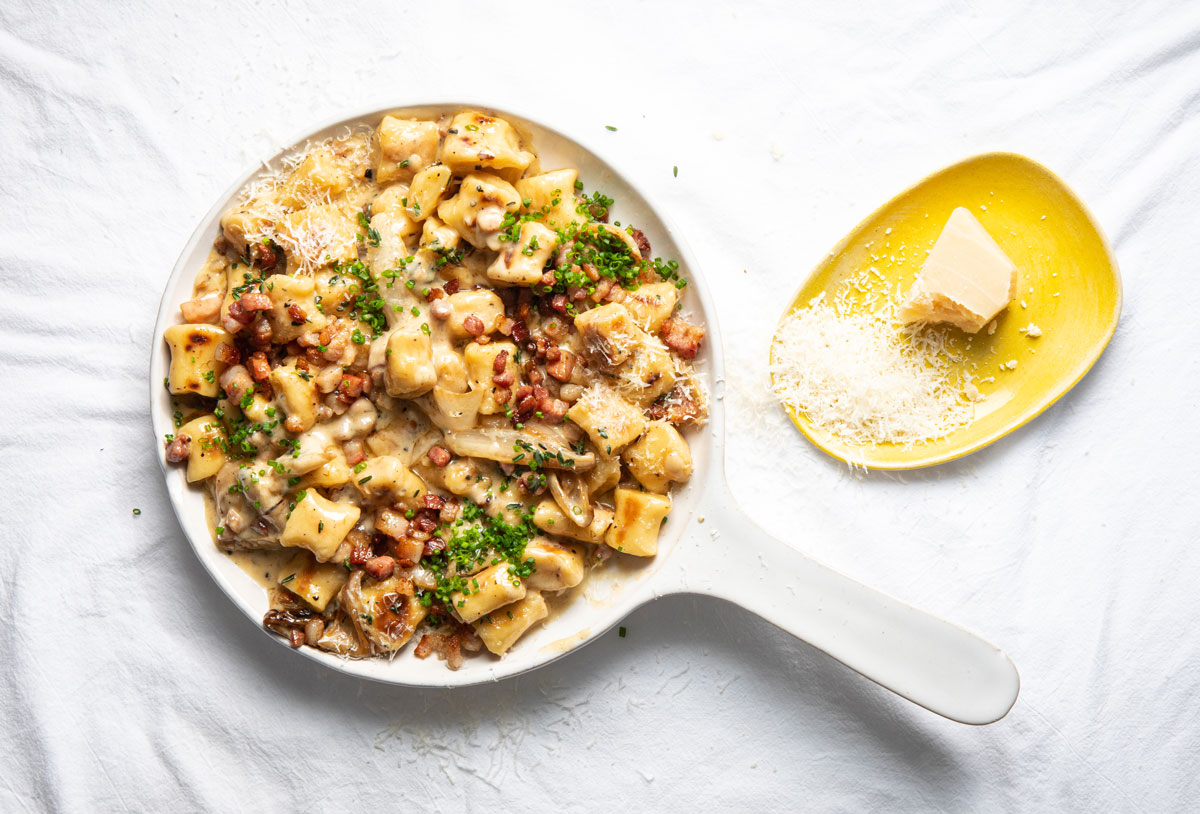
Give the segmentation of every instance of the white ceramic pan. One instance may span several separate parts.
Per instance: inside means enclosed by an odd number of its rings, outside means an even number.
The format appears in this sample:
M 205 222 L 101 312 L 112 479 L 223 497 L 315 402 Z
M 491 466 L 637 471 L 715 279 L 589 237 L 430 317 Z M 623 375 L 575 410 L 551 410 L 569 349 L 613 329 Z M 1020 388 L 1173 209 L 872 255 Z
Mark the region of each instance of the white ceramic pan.
M 467 686 L 511 676 L 542 666 L 598 637 L 639 606 L 671 593 L 707 594 L 738 604 L 821 650 L 875 682 L 936 713 L 962 723 L 985 724 L 1001 719 L 1014 704 L 1020 684 L 1015 667 L 1003 652 L 973 634 L 837 573 L 762 531 L 734 502 L 724 475 L 724 376 L 718 314 L 699 267 L 682 239 L 631 181 L 579 142 L 519 114 L 467 102 L 388 108 L 348 117 L 303 135 L 295 144 L 318 140 L 359 125 L 376 126 L 384 113 L 424 116 L 461 108 L 489 109 L 530 133 L 544 168 L 576 166 L 588 189 L 602 190 L 615 199 L 614 218 L 643 228 L 657 256 L 677 259 L 688 279 L 685 307 L 708 331 L 699 364 L 711 392 L 709 423 L 690 435 L 696 472 L 690 484 L 675 495 L 673 510 L 661 533 L 658 556 L 645 562 L 618 556 L 619 562 L 594 572 L 568 605 L 540 627 L 526 634 L 506 656 L 469 658 L 457 672 L 435 659 L 417 660 L 408 649 L 392 660 L 349 660 L 307 647 L 295 652 L 348 674 L 390 683 L 415 686 Z M 206 215 L 184 249 L 166 285 L 154 333 L 149 379 L 154 446 L 176 514 L 200 561 L 233 602 L 259 627 L 268 603 L 264 590 L 215 547 L 206 524 L 202 493 L 187 484 L 181 467 L 165 467 L 161 438 L 173 430 L 171 398 L 162 385 L 170 357 L 161 337 L 164 328 L 180 320 L 178 304 L 190 296 L 192 282 L 217 233 L 219 217 L 261 166 L 239 178 Z M 265 637 L 287 648 L 284 640 L 263 631 Z M 295 149 L 291 144 L 268 163 Z

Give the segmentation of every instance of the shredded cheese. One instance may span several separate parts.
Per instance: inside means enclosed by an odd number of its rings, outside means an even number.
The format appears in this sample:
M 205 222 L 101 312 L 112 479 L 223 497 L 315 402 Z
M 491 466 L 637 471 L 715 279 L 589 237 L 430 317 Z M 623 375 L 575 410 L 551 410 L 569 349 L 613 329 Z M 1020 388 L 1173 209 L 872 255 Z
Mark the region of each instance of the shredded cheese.
M 704 383 L 697 374 L 696 369 L 672 354 L 671 359 L 673 364 L 676 380 L 674 386 L 663 399 L 663 405 L 668 411 L 690 403 L 693 410 L 700 413 L 694 421 L 696 426 L 703 426 L 707 423 L 709 395 Z
M 576 403 L 590 414 L 595 417 L 596 423 L 606 428 L 607 432 L 620 437 L 627 434 L 633 429 L 631 414 L 617 405 L 624 400 L 611 389 L 600 383 L 596 383 L 583 391 Z
M 815 426 L 858 446 L 888 443 L 908 446 L 942 437 L 972 419 L 971 397 L 979 398 L 968 373 L 954 377 L 943 331 L 927 328 L 914 331 L 900 324 L 892 307 L 871 313 L 853 312 L 829 305 L 822 296 L 784 318 L 773 343 L 771 372 L 774 392 L 789 410 L 806 415 Z
M 331 237 L 323 225 L 310 223 L 305 219 L 304 228 L 297 236 L 280 235 L 279 225 L 290 213 L 310 207 L 334 203 L 327 187 L 311 183 L 289 186 L 288 178 L 309 156 L 320 150 L 330 150 L 349 159 L 351 164 L 367 167 L 370 163 L 371 137 L 368 131 L 346 128 L 343 132 L 318 142 L 310 142 L 278 159 L 275 167 L 265 163 L 263 172 L 246 186 L 239 198 L 240 209 L 247 215 L 252 226 L 244 233 L 244 242 L 249 245 L 271 241 L 283 246 L 294 258 L 300 274 L 306 276 L 326 264 L 326 256 L 330 248 Z M 288 206 L 280 201 L 281 197 L 293 198 L 298 205 Z

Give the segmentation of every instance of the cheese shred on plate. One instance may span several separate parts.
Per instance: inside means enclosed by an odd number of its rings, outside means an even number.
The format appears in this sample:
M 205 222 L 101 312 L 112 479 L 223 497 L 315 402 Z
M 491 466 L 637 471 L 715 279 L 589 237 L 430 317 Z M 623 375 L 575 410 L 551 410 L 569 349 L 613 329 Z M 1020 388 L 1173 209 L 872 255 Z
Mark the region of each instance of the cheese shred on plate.
M 968 373 L 960 383 L 952 373 L 950 359 L 940 331 L 923 329 L 916 332 L 903 326 L 890 308 L 881 313 L 840 313 L 821 296 L 784 318 L 773 341 L 771 372 L 774 392 L 790 412 L 804 415 L 818 428 L 859 446 L 887 443 L 908 446 L 942 437 L 972 419 L 971 391 L 975 391 Z

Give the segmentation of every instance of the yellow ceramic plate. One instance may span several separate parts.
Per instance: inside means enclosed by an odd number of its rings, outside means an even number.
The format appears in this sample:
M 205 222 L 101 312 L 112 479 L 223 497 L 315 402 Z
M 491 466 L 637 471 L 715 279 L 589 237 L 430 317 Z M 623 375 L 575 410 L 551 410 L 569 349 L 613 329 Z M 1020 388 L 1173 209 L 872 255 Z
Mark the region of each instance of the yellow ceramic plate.
M 894 289 L 906 292 L 953 209 L 962 205 L 970 210 L 1020 269 L 1017 299 L 997 318 L 994 334 L 983 330 L 972 338 L 957 329 L 945 327 L 950 346 L 962 356 L 962 368 L 972 371 L 981 395 L 972 421 L 943 438 L 909 447 L 888 444 L 856 446 L 816 427 L 802 414 L 791 415 L 796 425 L 818 447 L 837 458 L 876 469 L 911 469 L 949 461 L 977 450 L 1032 420 L 1071 388 L 1097 360 L 1115 331 L 1121 309 L 1121 284 L 1115 258 L 1089 212 L 1062 180 L 1040 164 L 1017 154 L 991 153 L 965 160 L 931 176 L 884 205 L 851 232 L 813 272 L 784 315 L 803 307 L 822 291 L 831 296 L 870 266 Z M 875 308 L 865 295 L 846 296 L 856 310 Z M 1020 330 L 1033 323 L 1043 334 L 1033 340 Z M 1011 359 L 1018 362 L 1014 371 L 1000 368 Z

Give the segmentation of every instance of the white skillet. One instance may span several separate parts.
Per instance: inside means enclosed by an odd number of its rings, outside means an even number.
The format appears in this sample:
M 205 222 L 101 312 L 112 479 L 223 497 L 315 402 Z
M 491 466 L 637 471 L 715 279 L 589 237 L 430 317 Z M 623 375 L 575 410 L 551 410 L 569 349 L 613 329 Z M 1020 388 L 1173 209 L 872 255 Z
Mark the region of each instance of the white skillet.
M 615 198 L 614 218 L 642 227 L 651 241 L 655 255 L 678 260 L 688 279 L 685 306 L 708 331 L 699 363 L 711 393 L 709 424 L 690 435 L 696 472 L 690 484 L 675 495 L 673 511 L 662 529 L 658 556 L 643 562 L 618 555 L 616 564 L 593 572 L 568 605 L 526 636 L 504 658 L 472 657 L 456 672 L 435 659 L 418 660 L 406 650 L 393 660 L 349 660 L 307 647 L 295 652 L 341 672 L 392 684 L 438 687 L 467 686 L 516 675 L 548 663 L 598 637 L 638 607 L 666 594 L 687 593 L 712 595 L 744 607 L 901 696 L 950 719 L 969 724 L 986 724 L 1004 717 L 1015 701 L 1020 685 L 1015 667 L 1003 652 L 973 634 L 846 577 L 765 533 L 736 505 L 724 476 L 724 371 L 716 309 L 696 263 L 678 231 L 670 227 L 634 185 L 593 152 L 555 130 L 517 113 L 464 102 L 379 109 L 344 118 L 303 135 L 294 144 L 316 141 L 358 125 L 376 126 L 385 112 L 421 117 L 464 108 L 485 109 L 509 120 L 530 134 L 545 169 L 574 165 L 589 190 L 598 189 Z M 161 332 L 181 319 L 177 304 L 190 297 L 192 282 L 217 233 L 219 217 L 261 166 L 239 178 L 209 211 L 183 251 L 167 283 L 156 324 L 150 362 L 150 395 L 155 457 L 162 466 L 173 507 L 198 558 L 223 590 L 259 629 L 268 601 L 264 590 L 215 547 L 206 524 L 202 493 L 186 483 L 182 468 L 165 466 L 161 438 L 173 430 L 171 398 L 162 385 L 170 359 Z M 295 147 L 291 144 L 271 159 L 271 165 Z M 264 632 L 264 636 L 287 648 L 283 639 Z

